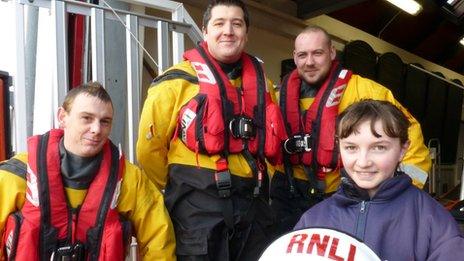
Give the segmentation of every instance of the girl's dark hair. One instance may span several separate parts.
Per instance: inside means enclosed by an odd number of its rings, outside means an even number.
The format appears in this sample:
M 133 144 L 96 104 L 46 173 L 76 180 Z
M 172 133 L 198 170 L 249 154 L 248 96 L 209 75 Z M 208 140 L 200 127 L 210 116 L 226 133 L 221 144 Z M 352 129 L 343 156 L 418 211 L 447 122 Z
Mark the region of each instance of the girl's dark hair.
M 408 140 L 408 130 L 410 123 L 406 116 L 398 107 L 387 101 L 382 101 L 369 99 L 365 99 L 351 105 L 338 116 L 336 133 L 339 139 L 345 138 L 357 131 L 359 125 L 367 121 L 371 123 L 370 125 L 372 134 L 376 137 L 381 137 L 375 130 L 375 124 L 377 121 L 381 121 L 385 132 L 389 137 L 400 139 L 401 144 L 405 144 Z

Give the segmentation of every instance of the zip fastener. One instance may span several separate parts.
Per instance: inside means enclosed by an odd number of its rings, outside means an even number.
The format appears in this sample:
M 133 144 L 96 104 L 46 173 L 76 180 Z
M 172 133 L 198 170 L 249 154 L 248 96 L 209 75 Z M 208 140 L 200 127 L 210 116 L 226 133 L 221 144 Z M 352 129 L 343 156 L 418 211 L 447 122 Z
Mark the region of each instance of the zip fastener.
M 363 202 L 362 200 L 361 205 L 360 213 L 364 213 L 365 209 L 365 205 L 366 205 L 364 200 Z
M 361 201 L 360 206 L 359 214 L 357 219 L 355 231 L 355 237 L 356 235 L 359 239 L 364 240 L 365 229 L 367 217 L 367 208 L 368 202 L 367 204 L 365 200 Z

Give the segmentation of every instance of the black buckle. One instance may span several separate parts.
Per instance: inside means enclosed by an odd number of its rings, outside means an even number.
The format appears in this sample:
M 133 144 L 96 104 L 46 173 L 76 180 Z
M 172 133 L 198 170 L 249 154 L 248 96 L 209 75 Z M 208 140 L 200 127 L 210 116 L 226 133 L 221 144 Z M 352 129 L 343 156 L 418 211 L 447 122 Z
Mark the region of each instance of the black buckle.
M 284 144 L 284 148 L 287 153 L 290 154 L 300 153 L 305 151 L 307 152 L 311 151 L 311 135 L 309 134 L 305 134 L 303 135 L 295 135 L 285 140 Z
M 226 198 L 230 196 L 231 182 L 231 176 L 229 170 L 224 170 L 226 171 L 220 171 L 215 173 L 215 178 L 216 186 L 218 190 L 218 193 L 221 198 Z
M 85 260 L 85 249 L 84 245 L 80 243 L 77 243 L 73 245 L 68 245 L 60 247 L 55 251 L 53 256 L 53 260 L 58 260 L 60 261 L 65 260 L 76 261 Z
M 59 257 L 71 257 L 73 250 L 72 246 L 66 245 L 68 246 L 65 246 L 58 248 L 55 252 L 58 258 Z
M 253 122 L 253 119 L 249 118 L 245 116 L 235 116 L 229 123 L 229 129 L 231 133 L 234 138 L 249 139 L 255 137 L 256 133 L 256 129 Z

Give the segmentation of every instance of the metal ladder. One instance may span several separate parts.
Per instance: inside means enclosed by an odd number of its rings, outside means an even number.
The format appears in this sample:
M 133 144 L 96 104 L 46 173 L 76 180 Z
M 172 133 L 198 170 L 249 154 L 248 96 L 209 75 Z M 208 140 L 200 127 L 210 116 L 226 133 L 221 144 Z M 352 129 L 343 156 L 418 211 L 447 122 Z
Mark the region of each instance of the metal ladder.
M 120 95 L 126 95 L 125 104 L 125 122 L 115 122 L 113 129 L 125 128 L 126 132 L 122 140 L 112 140 L 116 143 L 123 143 L 124 150 L 129 160 L 135 163 L 135 147 L 138 131 L 138 127 L 141 104 L 141 62 L 140 47 L 131 35 L 139 38 L 139 31 L 142 27 L 155 29 L 157 33 L 157 59 L 158 71 L 161 72 L 173 64 L 181 61 L 184 48 L 184 35 L 186 35 L 195 43 L 199 42 L 202 38 L 201 32 L 182 4 L 168 0 L 146 1 L 133 1 L 148 7 L 171 12 L 172 20 L 121 10 L 115 10 L 105 7 L 88 3 L 69 0 L 15 0 L 16 16 L 17 74 L 14 81 L 14 122 L 13 126 L 15 151 L 24 151 L 28 148 L 26 144 L 28 133 L 32 133 L 27 124 L 27 118 L 33 114 L 33 109 L 27 107 L 27 95 L 35 95 L 30 91 L 26 91 L 25 84 L 30 72 L 26 72 L 25 55 L 25 6 L 33 6 L 49 10 L 53 21 L 51 25 L 54 49 L 50 63 L 52 67 L 53 73 L 52 91 L 43 95 L 51 95 L 53 100 L 48 109 L 55 115 L 69 88 L 67 15 L 72 14 L 84 15 L 90 19 L 91 58 L 89 62 L 92 69 L 90 79 L 105 84 L 106 61 L 108 57 L 105 54 L 105 37 L 109 37 L 105 31 L 105 21 L 122 19 L 127 26 L 125 40 L 126 74 L 127 80 L 125 93 Z M 56 119 L 49 123 L 51 127 L 57 126 Z M 172 51 L 172 60 L 169 56 Z

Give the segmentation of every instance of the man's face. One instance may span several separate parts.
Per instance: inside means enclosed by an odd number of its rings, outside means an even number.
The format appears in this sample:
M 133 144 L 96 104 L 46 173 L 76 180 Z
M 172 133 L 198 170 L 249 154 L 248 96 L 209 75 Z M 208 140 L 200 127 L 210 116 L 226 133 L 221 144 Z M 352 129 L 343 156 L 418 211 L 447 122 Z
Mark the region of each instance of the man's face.
M 224 63 L 233 63 L 239 60 L 247 41 L 247 28 L 244 19 L 244 14 L 241 8 L 237 6 L 233 6 L 217 5 L 211 9 L 211 18 L 208 22 L 206 28 L 203 28 L 203 35 L 208 45 L 208 50 L 213 57 L 218 61 Z
M 101 151 L 103 146 L 107 140 L 111 131 L 113 114 L 113 109 L 111 103 L 105 103 L 96 97 L 90 96 L 84 93 L 80 93 L 74 100 L 68 113 L 61 107 L 59 108 L 58 115 L 58 119 L 60 123 L 60 128 L 64 129 L 64 147 L 70 152 L 78 156 L 85 157 L 91 157 L 96 155 Z
M 310 85 L 319 84 L 325 80 L 330 70 L 332 63 L 336 56 L 336 52 L 335 49 L 322 32 L 315 32 L 302 33 L 298 36 L 295 41 L 294 59 L 300 78 Z

